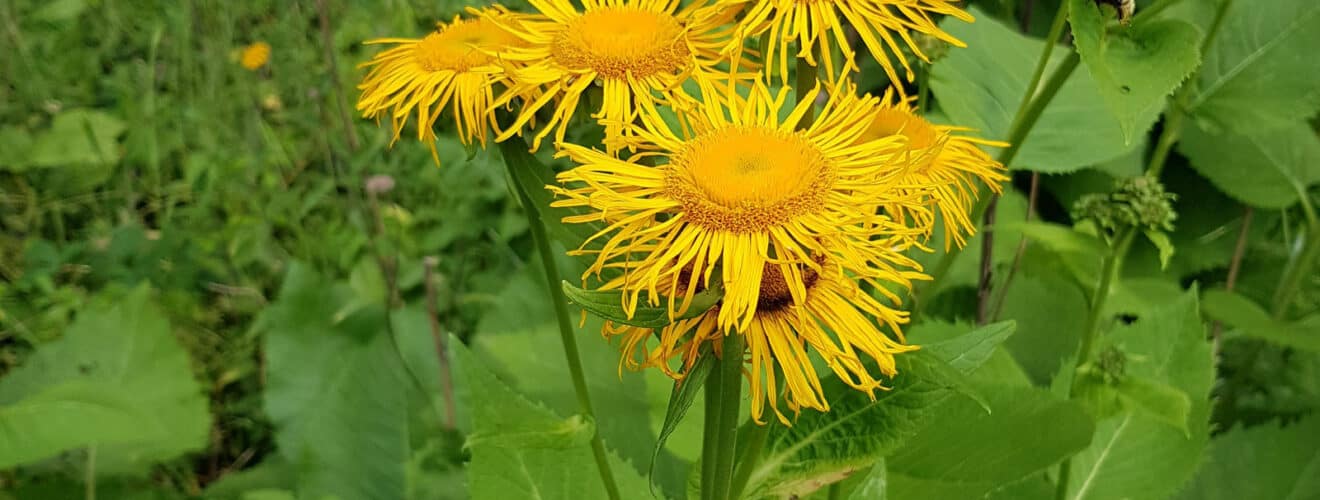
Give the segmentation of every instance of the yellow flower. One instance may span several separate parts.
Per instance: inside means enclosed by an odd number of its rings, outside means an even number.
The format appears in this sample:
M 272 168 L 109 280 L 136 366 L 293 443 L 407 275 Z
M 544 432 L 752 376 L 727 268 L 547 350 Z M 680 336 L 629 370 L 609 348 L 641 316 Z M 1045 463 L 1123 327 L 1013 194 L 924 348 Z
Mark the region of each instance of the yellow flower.
M 643 291 L 649 304 L 658 306 L 664 296 L 673 315 L 684 312 L 697 288 L 707 286 L 716 268 L 725 291 L 718 322 L 721 329 L 744 331 L 753 323 L 766 264 L 774 264 L 786 276 L 789 290 L 796 299 L 805 295 L 804 270 L 821 272 L 818 257 L 883 290 L 882 282 L 908 285 L 911 279 L 925 278 L 889 239 L 910 237 L 921 230 L 908 228 L 881 213 L 880 206 L 903 206 L 914 213 L 924 210 L 920 196 L 896 188 L 909 156 L 902 137 L 857 142 L 876 110 L 878 98 L 836 91 L 811 126 L 801 131 L 794 128 L 821 90 L 818 86 L 799 104 L 785 111 L 790 88 L 773 93 L 759 80 L 744 99 L 729 85 L 721 98 L 708 98 L 693 109 L 678 109 L 682 138 L 673 131 L 655 107 L 641 106 L 638 125 L 629 125 L 626 144 L 641 151 L 631 159 L 617 159 L 607 153 L 572 144 L 561 144 L 560 154 L 580 165 L 557 176 L 566 187 L 549 187 L 563 198 L 555 206 L 588 208 L 587 214 L 565 218 L 566 223 L 603 222 L 606 227 L 574 253 L 597 256 L 583 280 L 606 269 L 623 271 L 623 275 L 600 288 L 623 290 L 623 306 L 631 316 Z M 655 168 L 638 162 L 661 160 Z M 605 241 L 596 249 L 594 240 Z
M 492 104 L 497 86 L 505 81 L 504 70 L 497 60 L 500 52 L 521 45 L 521 41 L 506 31 L 504 26 L 516 26 L 528 16 L 511 13 L 502 7 L 494 6 L 480 10 L 468 9 L 475 19 L 464 19 L 457 15 L 450 23 L 437 23 L 437 30 L 420 39 L 392 38 L 369 40 L 368 44 L 395 44 L 359 67 L 371 69 L 358 87 L 362 92 L 356 107 L 365 117 L 374 119 L 389 114 L 394 134 L 391 145 L 399 139 L 403 127 L 415 109 L 418 123 L 418 139 L 429 146 L 437 164 L 434 123 L 445 108 L 452 114 L 461 143 L 471 144 L 474 140 L 484 146 L 488 127 L 498 129 Z
M 568 0 L 528 0 L 545 18 L 523 23 L 522 28 L 514 31 L 526 44 L 511 50 L 504 57 L 517 67 L 511 69 L 513 84 L 495 104 L 505 104 L 515 97 L 541 92 L 538 99 L 527 99 L 514 123 L 497 138 L 500 142 L 520 133 L 537 112 L 554 101 L 552 116 L 534 137 L 532 149 L 539 148 L 540 141 L 554 132 L 556 142 L 562 142 L 568 122 L 589 87 L 596 83 L 601 87 L 599 110 L 593 116 L 604 123 L 607 137 L 616 137 L 633 118 L 638 103 L 672 103 L 685 95 L 681 85 L 690 79 L 728 78 L 728 70 L 716 69 L 725 60 L 720 56 L 733 30 L 727 25 L 735 10 L 700 8 L 701 1 L 679 12 L 678 0 L 584 0 L 581 12 Z
M 966 45 L 939 28 L 935 19 L 941 15 L 947 15 L 969 22 L 973 21 L 973 17 L 951 4 L 958 0 L 717 0 L 716 4 L 728 6 L 747 5 L 747 13 L 741 22 L 740 38 L 753 37 L 769 31 L 770 42 L 765 49 L 765 67 L 771 74 L 778 72 L 787 83 L 791 56 L 805 57 L 812 66 L 819 66 L 817 57 L 823 60 L 827 73 L 832 77 L 840 71 L 857 70 L 853 51 L 848 41 L 845 26 L 852 26 L 871 54 L 894 83 L 900 82 L 893 59 L 897 59 L 904 69 L 907 80 L 911 81 L 914 75 L 900 47 L 905 45 L 919 58 L 929 62 L 928 57 L 918 46 L 909 32 L 923 33 L 960 47 Z M 836 66 L 834 49 L 843 53 L 842 67 Z M 797 41 L 799 51 L 790 54 L 790 45 Z
M 244 47 L 240 55 L 240 64 L 246 69 L 254 71 L 266 65 L 269 61 L 271 50 L 271 46 L 267 43 L 263 41 L 259 41 Z
M 946 251 L 951 244 L 964 245 L 967 237 L 975 232 L 975 222 L 970 219 L 970 209 L 979 190 L 977 179 L 996 193 L 1001 191 L 1001 183 L 1007 180 L 1004 166 L 991 157 L 977 145 L 1007 147 L 1007 143 L 985 140 L 963 134 L 971 129 L 934 124 L 915 114 L 911 98 L 899 98 L 891 91 L 886 94 L 863 136 L 864 141 L 896 136 L 905 137 L 912 149 L 924 152 L 918 155 L 908 173 L 900 183 L 929 193 L 928 202 L 943 219 Z M 908 212 L 904 206 L 896 205 L 888 208 L 895 218 L 908 221 L 914 227 L 931 228 L 933 223 L 931 211 Z
M 916 346 L 905 346 L 899 325 L 907 321 L 907 314 L 887 307 L 862 291 L 855 282 L 842 275 L 835 266 L 825 264 L 818 271 L 803 267 L 801 277 L 806 293 L 801 300 L 792 296 L 789 283 L 777 266 L 767 266 L 761 277 L 757 311 L 749 327 L 734 334 L 744 335 L 748 358 L 752 416 L 759 424 L 767 401 L 779 420 L 786 425 L 791 424 L 778 407 L 781 392 L 789 409 L 796 414 L 803 407 L 829 411 L 817 373 L 807 353 L 814 352 L 844 382 L 856 389 L 870 393 L 885 388 L 866 366 L 873 361 L 883 376 L 890 377 L 896 375 L 895 354 L 916 350 Z M 709 343 L 721 357 L 730 355 L 719 351 L 722 330 L 718 327 L 717 308 L 696 318 L 680 320 L 661 329 L 656 343 L 651 347 L 651 339 L 657 337 L 652 329 L 608 324 L 603 332 L 607 337 L 621 336 L 624 354 L 620 364 L 630 368 L 655 367 L 680 380 L 695 361 L 703 344 Z M 897 339 L 891 338 L 876 328 L 873 318 L 893 331 Z M 675 371 L 669 361 L 682 357 L 682 371 Z

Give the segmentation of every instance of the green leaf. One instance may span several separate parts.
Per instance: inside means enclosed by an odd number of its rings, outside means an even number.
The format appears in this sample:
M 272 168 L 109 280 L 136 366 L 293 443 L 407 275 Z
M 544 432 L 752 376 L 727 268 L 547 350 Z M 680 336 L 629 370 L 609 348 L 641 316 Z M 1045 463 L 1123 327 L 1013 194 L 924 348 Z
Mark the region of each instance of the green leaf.
M 1106 340 L 1127 355 L 1127 375 L 1167 385 L 1187 395 L 1191 403 L 1186 432 L 1145 411 L 1127 410 L 1099 421 L 1092 444 L 1073 458 L 1067 498 L 1072 500 L 1125 498 L 1137 500 L 1167 498 L 1189 479 L 1199 464 L 1209 437 L 1209 393 L 1214 380 L 1212 357 L 1198 310 L 1196 291 L 1191 289 L 1170 305 L 1160 308 L 1130 325 L 1117 328 Z
M 365 308 L 339 319 L 335 313 L 357 297 L 347 284 L 330 282 L 306 266 L 295 262 L 288 271 L 278 299 L 258 319 L 264 332 L 267 367 L 265 409 L 276 429 L 275 439 L 282 457 L 299 472 L 295 482 L 300 497 L 318 498 L 328 495 L 366 499 L 402 499 L 405 489 L 405 464 L 409 458 L 406 390 L 412 388 L 398 368 L 400 361 L 386 332 L 384 311 L 378 306 Z
M 1160 231 L 1155 231 L 1147 229 L 1143 232 L 1147 238 L 1158 250 L 1161 269 L 1167 268 L 1170 260 L 1175 252 L 1175 247 L 1167 234 Z
M 206 446 L 210 423 L 207 400 L 194 377 L 187 354 L 177 342 L 165 317 L 149 302 L 150 291 L 141 286 L 112 305 L 99 304 L 82 311 L 60 339 L 41 346 L 22 365 L 0 379 L 0 469 L 42 460 L 72 449 L 96 445 L 98 474 L 143 473 L 152 463 L 168 460 Z
M 7 125 L 0 128 L 0 170 L 6 170 L 16 172 L 24 171 L 30 163 L 29 154 L 33 139 L 26 129 L 17 126 Z
M 662 425 L 657 437 L 648 472 L 648 476 L 654 476 L 656 465 L 667 441 L 685 417 L 700 392 L 713 366 L 714 358 L 710 351 L 708 346 L 703 346 L 702 351 L 683 380 L 674 381 L 666 409 Z
M 1093 0 L 1069 0 L 1070 18 L 1075 44 L 1111 113 L 1118 119 L 1126 144 L 1143 133 L 1148 122 L 1139 131 L 1135 126 L 1145 117 L 1163 110 L 1165 100 L 1200 63 L 1199 47 L 1200 35 L 1196 27 L 1178 20 L 1159 20 L 1111 30 L 1107 27 L 1109 19 L 1102 15 L 1098 3 Z
M 954 393 L 964 389 L 963 372 L 953 368 L 948 362 L 957 360 L 962 368 L 969 371 L 976 369 L 978 356 L 939 358 L 939 353 L 918 352 L 897 356 L 898 374 L 887 384 L 892 390 L 877 392 L 874 397 L 852 388 L 834 376 L 821 380 L 826 400 L 830 403 L 830 412 L 803 411 L 791 427 L 775 425 L 770 431 L 764 454 L 750 478 L 747 492 L 774 496 L 803 495 L 844 478 L 856 471 L 870 467 L 880 458 L 896 449 L 921 426 L 934 407 Z M 949 341 L 953 345 L 973 345 L 980 349 L 992 347 L 994 341 L 978 341 L 973 339 L 1004 339 L 1003 325 L 999 324 L 980 329 Z
M 579 211 L 550 206 L 555 198 L 545 186 L 556 184 L 555 172 L 529 152 L 527 144 L 522 139 L 513 139 L 498 144 L 512 181 L 510 187 L 524 193 L 532 201 L 532 206 L 523 208 L 532 211 L 546 226 L 548 235 L 570 249 L 578 248 L 594 235 L 606 227 L 600 222 L 571 223 L 562 222 L 564 217 L 579 215 Z M 600 246 L 604 241 L 598 240 L 593 243 Z
M 1063 276 L 1047 274 L 1043 275 L 1029 275 L 1024 273 L 1015 279 L 1006 293 L 1001 317 L 1014 318 L 1017 323 L 1017 332 L 1004 343 L 1006 348 L 1035 383 L 1043 385 L 1059 370 L 1061 360 L 1076 353 L 1080 339 L 1079 333 L 1085 326 L 1085 319 L 1088 303 L 1082 289 Z
M 1014 321 L 1005 321 L 984 326 L 968 333 L 948 340 L 922 345 L 922 350 L 937 357 L 964 374 L 970 374 L 976 369 L 985 364 L 998 347 L 1014 333 L 1016 326 Z
M 1056 252 L 1078 254 L 1096 259 L 1100 259 L 1108 253 L 1107 245 L 1100 239 L 1088 234 L 1080 232 L 1066 226 L 1043 222 L 1028 221 L 1024 222 L 1013 222 L 996 225 L 1020 231 L 1023 235 L 1042 244 Z
M 565 281 L 560 284 L 568 300 L 601 318 L 617 323 L 648 328 L 661 328 L 671 323 L 667 299 L 661 299 L 661 306 L 649 306 L 649 294 L 640 294 L 636 308 L 630 317 L 622 305 L 623 292 L 615 290 L 608 291 L 584 290 Z M 676 316 L 674 320 L 698 317 L 717 304 L 722 297 L 722 287 L 713 287 L 694 294 L 689 308 L 683 314 Z M 676 299 L 676 304 L 682 299 Z
M 116 163 L 122 154 L 116 139 L 127 127 L 122 120 L 101 111 L 84 109 L 69 109 L 55 116 L 50 128 L 36 137 L 31 149 L 29 162 L 34 166 L 45 167 L 91 165 L 104 165 Z
M 472 457 L 468 470 L 471 498 L 478 499 L 535 498 L 545 500 L 606 499 L 605 490 L 588 443 L 565 447 L 543 447 L 540 442 L 524 443 L 512 439 L 469 441 Z M 485 369 L 471 352 L 456 338 L 451 337 L 450 343 L 460 381 L 460 395 L 470 410 L 474 433 L 487 436 L 498 436 L 508 433 L 519 434 L 538 429 L 550 432 L 562 425 L 563 419 L 547 408 L 532 402 L 510 388 Z M 611 453 L 610 458 L 614 476 L 621 491 L 635 495 L 648 489 L 647 481 L 630 465 Z
M 1125 377 L 1114 387 L 1121 402 L 1125 407 L 1145 412 L 1185 432 L 1190 432 L 1188 421 L 1191 409 L 1191 401 L 1188 394 L 1167 384 L 1153 381 L 1140 377 Z
M 939 406 L 916 434 L 886 459 L 889 477 L 888 493 L 891 498 L 919 500 L 924 499 L 979 498 L 993 490 L 1021 480 L 1035 472 L 1043 470 L 1087 446 L 1094 431 L 1094 422 L 1081 405 L 1056 398 L 1042 388 L 992 386 L 984 390 L 992 410 L 988 414 L 965 399 L 952 399 Z
M 1247 429 L 1235 429 L 1218 437 L 1211 445 L 1210 457 L 1191 482 L 1176 498 L 1183 500 L 1218 500 L 1263 499 L 1299 500 L 1320 498 L 1320 431 L 1320 417 L 1313 416 L 1280 428 L 1274 422 Z
M 1294 122 L 1273 130 L 1236 133 L 1226 131 L 1212 132 L 1202 127 L 1193 126 L 1185 127 L 1183 137 L 1179 144 L 1179 151 L 1189 158 L 1193 167 L 1224 193 L 1246 204 L 1260 208 L 1285 208 L 1298 202 L 1300 196 L 1305 196 L 1308 187 L 1320 181 L 1320 139 L 1306 122 Z
M 1206 291 L 1202 297 L 1204 314 L 1208 317 L 1224 323 L 1237 329 L 1236 333 L 1250 337 L 1265 340 L 1284 346 L 1320 353 L 1320 335 L 1302 323 L 1290 324 L 1276 320 L 1260 306 L 1243 296 L 1235 293 L 1217 289 Z
M 977 23 L 964 23 L 952 18 L 942 24 L 943 30 L 966 43 L 969 47 L 955 50 L 932 66 L 931 87 L 942 109 L 955 124 L 979 130 L 984 137 L 1000 140 L 1007 139 L 1012 121 L 1026 92 L 1028 81 L 1043 48 L 1043 42 L 1018 34 L 1016 30 L 996 21 L 995 17 L 973 7 L 968 10 L 978 18 Z M 1069 172 L 1122 156 L 1136 146 L 1124 139 L 1124 129 L 1110 112 L 1096 82 L 1087 71 L 1077 71 L 1069 78 L 1028 135 L 1013 167 L 1051 173 Z M 1133 119 L 1129 129 L 1135 134 L 1148 129 L 1159 115 L 1157 108 Z M 1070 48 L 1059 47 L 1045 72 L 1050 74 L 1065 58 Z
M 1320 4 L 1312 0 L 1272 0 L 1267 2 L 1236 2 L 1226 16 L 1221 29 L 1206 55 L 1191 105 L 1195 118 L 1213 123 L 1216 127 L 1247 133 L 1286 126 L 1313 116 L 1320 107 L 1320 65 L 1315 64 L 1315 49 L 1320 46 Z
M 1027 375 L 1007 351 L 1003 349 L 992 349 L 977 368 L 966 375 L 978 381 L 989 381 L 1009 385 L 1030 386 L 1031 382 Z M 925 319 L 918 324 L 906 330 L 906 336 L 909 344 L 921 346 L 926 350 L 932 345 L 946 343 L 976 328 L 969 323 L 949 323 L 936 320 Z M 1001 333 L 1006 339 L 1011 339 L 1013 330 Z M 1001 345 L 1004 339 L 996 338 L 994 342 Z M 967 357 L 971 359 L 981 358 L 980 355 Z M 1006 322 L 1014 326 L 1010 327 L 1015 329 L 1015 322 Z M 986 341 L 992 337 L 985 337 Z
M 572 385 L 551 305 L 537 282 L 543 277 L 523 272 L 512 279 L 480 324 L 471 346 L 487 363 L 487 367 L 499 374 L 517 390 L 561 415 L 572 415 L 579 412 L 578 401 Z M 595 408 L 597 431 L 627 460 L 641 469 L 651 462 L 656 439 L 651 423 L 652 405 L 647 389 L 650 382 L 643 374 L 620 368 L 621 355 L 617 345 L 606 342 L 600 335 L 601 321 L 590 318 L 575 332 L 587 384 Z M 667 495 L 679 495 L 686 466 L 666 451 L 656 460 L 653 478 Z M 509 317 L 516 318 L 514 322 L 500 321 Z M 670 379 L 662 376 L 666 389 Z

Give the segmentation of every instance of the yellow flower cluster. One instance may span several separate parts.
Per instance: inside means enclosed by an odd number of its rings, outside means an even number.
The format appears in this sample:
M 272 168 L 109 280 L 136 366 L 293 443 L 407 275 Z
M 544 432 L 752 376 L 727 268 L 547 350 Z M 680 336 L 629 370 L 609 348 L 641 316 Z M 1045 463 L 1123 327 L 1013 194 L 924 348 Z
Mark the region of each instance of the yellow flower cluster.
M 678 0 L 582 0 L 580 8 L 567 0 L 529 0 L 536 13 L 513 13 L 499 6 L 472 10 L 419 39 L 385 39 L 369 42 L 393 45 L 367 63 L 358 108 L 368 118 L 390 117 L 395 139 L 415 114 L 418 139 L 434 148 L 436 119 L 443 113 L 452 117 L 464 144 L 502 141 L 527 133 L 534 151 L 549 136 L 558 154 L 577 166 L 558 175 L 555 205 L 579 211 L 567 223 L 600 223 L 605 228 L 572 253 L 593 260 L 582 281 L 621 295 L 621 306 L 630 316 L 640 307 L 665 307 L 674 321 L 659 330 L 607 322 L 604 335 L 623 339 L 622 366 L 656 368 L 681 379 L 708 344 L 722 357 L 743 356 L 752 392 L 752 414 L 759 422 L 767 404 L 780 422 L 791 423 L 781 408 L 828 410 L 817 370 L 828 369 L 852 387 L 872 394 L 897 372 L 894 355 L 917 348 L 903 343 L 901 291 L 927 276 L 905 252 L 924 248 L 941 219 L 946 242 L 961 245 L 975 228 L 967 213 L 981 183 L 997 191 L 1004 169 L 978 147 L 1003 145 L 974 138 L 962 128 L 932 124 L 917 114 L 902 90 L 894 60 L 913 78 L 904 48 L 922 60 L 913 32 L 959 44 L 936 26 L 938 15 L 972 20 L 946 0 L 699 0 L 682 7 Z M 846 34 L 849 25 L 898 88 L 879 96 L 858 94 L 848 75 L 858 67 Z M 794 56 L 830 76 L 809 89 L 773 85 L 798 70 L 787 65 L 789 45 L 798 47 Z M 579 111 L 590 113 L 605 133 L 599 145 L 566 143 L 566 126 Z M 695 293 L 718 287 L 723 299 L 708 311 L 690 314 Z M 721 353 L 719 338 L 744 335 L 746 353 Z

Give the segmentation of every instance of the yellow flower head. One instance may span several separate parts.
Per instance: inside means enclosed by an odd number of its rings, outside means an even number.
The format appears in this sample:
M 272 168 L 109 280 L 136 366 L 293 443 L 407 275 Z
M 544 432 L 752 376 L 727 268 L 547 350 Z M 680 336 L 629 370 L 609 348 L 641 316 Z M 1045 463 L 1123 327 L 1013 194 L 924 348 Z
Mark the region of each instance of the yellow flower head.
M 939 28 L 935 18 L 940 15 L 948 15 L 969 22 L 973 21 L 973 17 L 951 4 L 958 0 L 717 0 L 717 5 L 735 6 L 746 4 L 747 12 L 741 23 L 740 38 L 753 37 L 769 31 L 770 42 L 765 49 L 765 66 L 770 73 L 778 72 L 786 82 L 791 57 L 805 57 L 814 66 L 818 66 L 817 56 L 823 61 L 828 75 L 839 75 L 838 71 L 856 70 L 854 54 L 847 39 L 845 26 L 851 25 L 871 54 L 893 82 L 900 82 L 893 59 L 897 59 L 904 69 L 906 78 L 911 81 L 914 75 L 901 49 L 905 45 L 920 59 L 930 61 L 911 36 L 911 32 L 923 33 L 960 47 L 966 46 Z M 837 68 L 834 53 L 837 48 L 844 56 L 843 66 Z M 790 47 L 796 41 L 799 50 L 790 54 Z
M 734 10 L 701 8 L 702 0 L 680 11 L 678 0 L 584 0 L 581 12 L 568 0 L 528 0 L 545 18 L 526 23 L 516 32 L 526 44 L 510 51 L 504 57 L 516 67 L 511 69 L 513 85 L 495 104 L 504 104 L 515 97 L 540 92 L 538 99 L 528 99 L 514 123 L 497 138 L 501 141 L 520 133 L 537 112 L 554 101 L 552 116 L 534 138 L 532 149 L 538 148 L 541 140 L 554 132 L 556 142 L 562 142 L 568 122 L 588 88 L 595 83 L 601 86 L 599 110 L 593 115 L 605 124 L 607 138 L 622 134 L 623 124 L 632 121 L 638 103 L 673 102 L 674 98 L 684 96 L 682 85 L 691 78 L 728 78 L 728 70 L 716 69 L 733 28 L 726 26 Z
M 266 65 L 269 61 L 271 50 L 271 46 L 267 43 L 263 41 L 258 41 L 244 47 L 240 55 L 240 64 L 246 69 L 254 71 Z
M 901 183 L 913 190 L 923 190 L 928 193 L 928 202 L 943 219 L 946 250 L 952 243 L 963 247 L 967 237 L 975 232 L 975 223 L 970 218 L 969 212 L 978 191 L 978 179 L 996 193 L 1001 191 L 1000 184 L 1007 180 L 1004 166 L 991 157 L 977 145 L 1007 147 L 1006 143 L 980 139 L 963 134 L 970 129 L 934 124 L 915 114 L 911 98 L 900 98 L 888 91 L 861 139 L 873 140 L 897 136 L 906 138 L 911 148 L 924 153 L 917 155 L 912 167 Z M 931 211 L 907 212 L 904 206 L 896 205 L 888 208 L 896 219 L 909 221 L 911 226 L 930 228 L 933 224 Z
M 907 322 L 907 315 L 883 305 L 859 289 L 856 283 L 842 275 L 835 266 L 823 264 L 818 271 L 804 267 L 800 273 L 806 295 L 795 299 L 785 276 L 777 266 L 767 266 L 760 279 L 760 298 L 755 316 L 748 327 L 736 333 L 744 336 L 748 358 L 752 416 L 759 424 L 767 401 L 781 423 L 791 424 L 778 407 L 781 392 L 789 409 L 796 414 L 802 407 L 829 411 L 818 375 L 807 353 L 815 352 L 840 379 L 854 388 L 870 393 L 885 388 L 867 367 L 871 361 L 885 377 L 896 375 L 894 354 L 918 349 L 904 344 L 899 324 Z M 722 331 L 718 326 L 718 308 L 695 318 L 680 320 L 661 329 L 657 339 L 652 329 L 606 324 L 605 336 L 622 336 L 624 353 L 620 364 L 631 368 L 657 367 L 675 379 L 682 378 L 698 357 L 702 345 L 709 343 L 721 357 L 732 354 L 720 352 Z M 888 327 L 898 339 L 891 338 L 876 328 L 873 319 Z M 675 371 L 669 361 L 682 357 L 682 371 Z
M 606 153 L 566 143 L 559 152 L 580 165 L 557 178 L 567 187 L 550 187 L 563 198 L 555 206 L 588 208 L 585 215 L 566 218 L 566 222 L 603 222 L 606 227 L 576 252 L 597 256 L 583 280 L 606 269 L 625 271 L 623 276 L 601 288 L 623 290 L 623 306 L 631 315 L 643 291 L 649 303 L 658 306 L 663 295 L 676 315 L 686 310 L 697 287 L 707 287 L 716 268 L 725 291 L 718 322 L 723 331 L 749 329 L 758 306 L 765 266 L 772 263 L 786 278 L 788 290 L 795 299 L 805 296 L 804 272 L 821 272 L 821 266 L 836 266 L 883 289 L 881 282 L 907 283 L 925 276 L 887 240 L 916 233 L 879 212 L 879 206 L 896 205 L 920 213 L 922 197 L 894 188 L 906 171 L 908 152 L 901 136 L 857 142 L 877 109 L 878 99 L 836 91 L 810 127 L 799 131 L 794 128 L 820 92 L 819 86 L 781 117 L 790 90 L 773 93 L 759 81 L 745 99 L 730 88 L 721 98 L 708 98 L 695 108 L 678 110 L 682 136 L 673 131 L 655 107 L 642 106 L 639 121 L 622 140 L 642 151 L 630 159 L 617 159 Z M 655 168 L 638 162 L 643 160 L 661 160 Z M 596 239 L 606 240 L 600 248 L 588 248 Z
M 488 126 L 496 129 L 493 101 L 497 86 L 505 81 L 504 69 L 497 62 L 501 52 L 522 45 L 521 41 L 505 30 L 506 26 L 516 26 L 528 16 L 511 13 L 502 7 L 494 6 L 480 10 L 468 9 L 476 18 L 466 19 L 457 16 L 449 23 L 437 23 L 437 30 L 420 39 L 390 38 L 370 40 L 368 44 L 394 44 L 359 67 L 371 69 L 357 88 L 362 91 L 356 107 L 367 119 L 389 114 L 394 134 L 392 144 L 399 139 L 403 127 L 415 109 L 418 123 L 418 139 L 429 146 L 437 163 L 434 122 L 447 107 L 456 124 L 460 141 L 470 145 L 474 140 L 485 146 Z

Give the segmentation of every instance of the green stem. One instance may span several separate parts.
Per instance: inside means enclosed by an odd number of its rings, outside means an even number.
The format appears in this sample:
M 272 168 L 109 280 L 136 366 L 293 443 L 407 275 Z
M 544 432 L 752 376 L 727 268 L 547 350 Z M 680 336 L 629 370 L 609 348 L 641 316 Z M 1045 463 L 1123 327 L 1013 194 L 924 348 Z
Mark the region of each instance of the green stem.
M 740 333 L 732 332 L 724 336 L 721 355 L 716 361 L 715 369 L 707 380 L 705 389 L 707 406 L 706 425 L 703 441 L 703 473 L 710 475 L 702 477 L 702 485 L 708 487 L 701 492 L 704 499 L 723 500 L 734 498 L 730 496 L 734 477 L 734 461 L 737 442 L 737 422 L 740 410 L 744 340 Z
M 1080 56 L 1074 51 L 1060 65 L 1045 83 L 1038 97 L 1028 104 L 1024 101 L 1025 111 L 1022 118 L 1010 132 L 1010 145 L 1001 152 L 998 161 L 1008 168 L 1016 157 L 1024 140 L 1045 110 L 1080 62 Z M 959 247 L 954 247 L 944 254 L 929 274 L 932 278 L 931 283 L 938 283 L 947 273 L 956 259 L 963 249 Z M 981 220 L 993 200 L 993 196 L 988 190 L 979 197 L 970 214 L 971 220 Z
M 1165 123 L 1146 170 L 1146 175 L 1152 178 L 1159 179 L 1172 148 L 1179 140 L 1186 115 L 1193 106 L 1188 103 L 1193 85 L 1185 83 L 1168 99 L 1168 109 L 1165 114 Z M 1216 13 L 1206 37 L 1201 41 L 1200 52 L 1203 58 L 1219 34 L 1227 14 L 1233 4 L 1233 0 L 1222 0 Z M 1188 78 L 1187 82 L 1195 81 L 1199 74 L 1199 69 Z M 1176 3 L 1173 1 L 1165 1 L 1162 5 Z
M 1092 297 L 1086 324 L 1078 351 L 1074 368 L 1079 367 L 1088 360 L 1098 334 L 1109 292 L 1121 271 L 1122 264 L 1139 230 L 1130 227 L 1118 235 L 1117 244 L 1111 249 L 1111 253 L 1105 259 L 1098 285 Z
M 594 410 L 591 402 L 572 323 L 569 316 L 566 299 L 561 288 L 561 280 L 554 253 L 551 248 L 544 223 L 538 214 L 530 197 L 518 184 L 514 183 L 542 263 L 550 295 L 554 308 L 565 356 L 581 414 L 595 422 Z M 596 463 L 608 497 L 613 500 L 620 500 L 620 494 L 612 473 L 608 460 L 608 455 L 598 431 L 591 439 L 591 446 Z M 506 166 L 511 169 L 515 168 L 506 162 Z
M 86 467 L 84 473 L 84 479 L 85 483 L 84 496 L 85 500 L 95 500 L 97 496 L 96 473 L 96 455 L 97 449 L 95 445 L 87 447 Z
M 741 498 L 747 486 L 752 472 L 755 468 L 760 458 L 770 430 L 770 424 L 759 425 L 754 421 L 749 421 L 744 427 L 747 431 L 747 436 L 738 436 L 744 439 L 746 443 L 738 458 L 729 497 L 731 499 Z
M 1028 104 L 1032 102 L 1043 77 L 1054 49 L 1061 37 L 1067 22 L 1068 8 L 1066 2 L 1062 2 L 1057 10 L 1040 57 L 1036 64 L 1021 102 L 1011 125 L 1015 129 L 1024 117 Z
M 1312 276 L 1312 272 L 1320 256 L 1320 225 L 1312 224 L 1308 226 L 1309 238 L 1303 243 L 1303 247 L 1288 264 L 1274 296 L 1272 314 L 1275 319 L 1284 320 L 1290 311 L 1290 307 L 1306 278 Z
M 917 107 L 919 114 L 924 115 L 927 113 L 930 103 L 930 72 L 933 65 L 929 63 L 922 63 L 918 77 L 918 94 Z
M 1068 394 L 1070 400 L 1075 394 L 1078 379 L 1076 372 L 1089 358 L 1099 332 L 1099 328 L 1110 289 L 1120 273 L 1124 259 L 1139 230 L 1135 228 L 1127 228 L 1118 237 L 1117 244 L 1111 248 L 1111 252 L 1105 259 L 1100 280 L 1092 297 L 1086 324 L 1073 368 L 1074 371 Z M 1067 496 L 1072 457 L 1068 457 L 1060 464 L 1059 477 L 1056 487 L 1056 500 L 1064 500 Z

